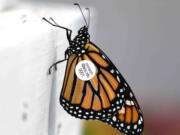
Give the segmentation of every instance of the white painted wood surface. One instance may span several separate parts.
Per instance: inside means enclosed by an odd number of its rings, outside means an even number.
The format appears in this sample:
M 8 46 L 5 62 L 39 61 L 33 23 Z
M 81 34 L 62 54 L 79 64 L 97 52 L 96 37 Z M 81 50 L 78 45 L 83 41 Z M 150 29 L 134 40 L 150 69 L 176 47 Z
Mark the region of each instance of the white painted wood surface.
M 64 58 L 64 52 L 68 45 L 66 37 L 66 33 L 64 30 L 53 27 L 40 19 L 44 16 L 47 17 L 54 17 L 54 19 L 62 25 L 70 28 L 76 31 L 78 27 L 84 23 L 80 14 L 77 14 L 77 9 L 69 6 L 48 4 L 48 6 L 41 6 L 37 4 L 22 4 L 9 10 L 1 10 L 0 15 L 0 89 L 0 134 L 3 135 L 80 135 L 81 131 L 81 121 L 70 116 L 63 110 L 59 103 L 59 97 L 62 85 L 65 69 L 66 61 L 58 66 L 58 71 L 49 76 L 47 73 L 49 67 L 54 61 Z

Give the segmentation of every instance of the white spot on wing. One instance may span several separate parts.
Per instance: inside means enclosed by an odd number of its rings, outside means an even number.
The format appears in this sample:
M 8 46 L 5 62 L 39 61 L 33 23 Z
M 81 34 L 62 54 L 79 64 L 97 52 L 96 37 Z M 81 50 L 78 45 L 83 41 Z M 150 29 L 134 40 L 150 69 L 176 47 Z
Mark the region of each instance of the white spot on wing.
M 134 128 L 135 129 L 137 129 L 137 125 L 135 123 Z
M 130 91 L 130 96 L 132 99 L 133 95 Z
M 140 118 L 141 121 L 143 121 L 142 115 Z
M 131 105 L 134 105 L 134 103 L 135 102 L 131 101 Z
M 109 71 L 112 73 L 114 73 L 114 70 L 112 69 Z
M 116 73 L 119 74 L 119 72 L 120 71 L 116 70 Z
M 128 100 L 126 100 L 126 104 L 130 106 L 131 106 L 131 102 Z
M 106 58 L 103 54 L 102 57 L 103 59 L 107 59 Z
M 80 113 L 83 111 L 81 110 L 77 111 Z
M 119 101 L 116 101 L 116 104 L 119 104 Z
M 99 119 L 98 115 L 97 117 L 96 115 L 96 119 Z
M 80 51 L 83 53 L 85 53 L 85 50 Z
M 101 115 L 100 111 L 98 114 L 99 115 Z
M 122 103 L 122 99 L 120 99 L 120 103 Z
M 117 80 L 120 84 L 120 79 L 118 75 L 117 78 Z
M 120 90 L 121 94 L 123 91 L 122 87 Z
M 116 116 L 113 116 L 112 120 L 115 122 L 117 120 Z
M 64 98 L 62 101 L 63 102 L 65 102 Z
M 124 84 L 126 88 L 128 86 L 125 82 Z

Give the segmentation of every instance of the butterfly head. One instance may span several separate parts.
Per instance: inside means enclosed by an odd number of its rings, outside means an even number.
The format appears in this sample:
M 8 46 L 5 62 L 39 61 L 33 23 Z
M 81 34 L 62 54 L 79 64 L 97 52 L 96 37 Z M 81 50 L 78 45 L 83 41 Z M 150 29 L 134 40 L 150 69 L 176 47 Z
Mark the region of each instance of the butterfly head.
M 84 32 L 84 34 L 88 33 L 88 27 L 86 26 L 84 26 L 80 28 L 78 32 L 78 34 L 83 34 Z
M 86 26 L 84 26 L 79 29 L 77 37 L 79 37 L 82 41 L 89 42 L 90 35 L 89 35 L 88 31 L 88 27 Z
M 70 44 L 72 46 L 76 46 L 83 47 L 87 42 L 88 44 L 90 40 L 90 36 L 88 32 L 88 27 L 86 26 L 84 26 L 80 28 L 78 32 L 78 34 Z

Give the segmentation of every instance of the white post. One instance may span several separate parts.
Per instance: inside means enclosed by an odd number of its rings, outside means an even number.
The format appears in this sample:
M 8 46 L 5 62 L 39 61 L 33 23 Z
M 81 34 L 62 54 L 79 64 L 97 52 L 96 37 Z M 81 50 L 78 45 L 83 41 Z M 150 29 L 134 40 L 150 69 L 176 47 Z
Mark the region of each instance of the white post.
M 35 5 L 26 6 L 22 5 L 17 8 L 11 10 L 1 12 L 0 15 L 0 84 L 0 134 L 3 135 L 79 135 L 81 130 L 80 120 L 73 118 L 63 110 L 59 103 L 59 97 L 61 90 L 65 69 L 66 61 L 58 66 L 58 71 L 51 74 L 53 75 L 47 75 L 48 67 L 57 60 L 63 59 L 65 49 L 67 48 L 68 44 L 65 31 L 51 26 L 41 19 L 43 16 L 48 17 L 53 17 L 56 21 L 65 26 L 71 26 L 72 30 L 76 25 L 80 23 L 75 21 L 82 19 L 80 14 L 76 15 L 74 13 L 75 9 L 72 9 L 67 6 L 60 5 L 62 6 L 49 5 L 45 7 L 39 7 Z M 76 22 L 72 22 L 72 20 L 67 18 L 71 18 Z M 63 20 L 61 21 L 61 16 Z

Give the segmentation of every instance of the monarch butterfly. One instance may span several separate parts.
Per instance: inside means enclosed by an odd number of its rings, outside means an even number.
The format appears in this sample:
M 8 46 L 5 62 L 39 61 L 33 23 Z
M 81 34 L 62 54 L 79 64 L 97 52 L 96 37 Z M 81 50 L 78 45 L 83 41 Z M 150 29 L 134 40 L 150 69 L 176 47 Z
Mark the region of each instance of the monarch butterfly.
M 90 119 L 95 120 L 99 120 L 107 123 L 116 128 L 120 131 L 128 135 L 138 135 L 142 133 L 144 125 L 144 120 L 140 108 L 134 95 L 131 89 L 121 74 L 115 66 L 102 50 L 90 41 L 90 36 L 88 32 L 89 25 L 90 21 L 90 13 L 89 8 L 87 8 L 89 15 L 88 20 L 88 24 L 79 4 L 75 3 L 74 5 L 78 6 L 86 24 L 78 31 L 78 35 L 72 40 L 71 38 L 72 30 L 61 26 L 52 19 L 48 20 L 44 17 L 43 20 L 56 27 L 58 27 L 66 30 L 66 35 L 70 45 L 65 52 L 65 58 L 53 64 L 49 69 L 49 74 L 51 74 L 51 70 L 53 67 L 57 70 L 57 64 L 67 60 L 66 69 L 64 80 L 60 97 L 60 103 L 62 106 L 68 113 L 77 118 L 89 120 Z M 79 69 L 76 69 L 80 63 L 82 63 Z M 82 79 L 81 76 L 86 76 L 86 79 Z M 91 78 L 88 77 L 91 76 Z

